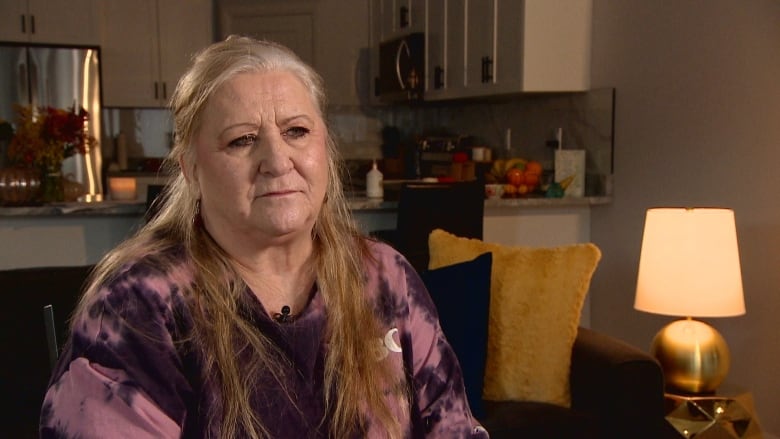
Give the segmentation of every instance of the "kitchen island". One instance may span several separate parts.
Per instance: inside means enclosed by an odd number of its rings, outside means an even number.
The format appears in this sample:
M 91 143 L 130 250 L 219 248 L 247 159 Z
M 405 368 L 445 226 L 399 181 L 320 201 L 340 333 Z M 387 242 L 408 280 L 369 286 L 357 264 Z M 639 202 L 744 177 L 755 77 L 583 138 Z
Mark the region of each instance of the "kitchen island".
M 106 202 L 95 203 L 64 203 L 30 207 L 0 207 L 0 269 L 47 266 L 68 266 L 95 263 L 108 251 L 130 235 L 143 223 L 146 206 L 144 202 Z M 610 203 L 610 197 L 587 197 L 554 199 L 540 198 L 494 199 L 485 201 L 484 237 L 486 241 L 514 245 L 556 245 L 590 241 L 590 207 Z M 366 233 L 374 230 L 395 228 L 397 202 L 352 195 L 348 200 L 359 227 Z

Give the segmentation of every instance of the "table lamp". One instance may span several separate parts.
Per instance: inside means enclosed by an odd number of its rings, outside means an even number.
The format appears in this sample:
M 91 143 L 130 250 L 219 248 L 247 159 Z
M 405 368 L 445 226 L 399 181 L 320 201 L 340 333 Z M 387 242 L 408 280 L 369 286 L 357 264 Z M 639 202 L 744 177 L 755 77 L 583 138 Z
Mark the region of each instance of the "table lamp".
M 667 325 L 654 337 L 651 347 L 652 354 L 658 359 L 664 372 L 667 389 L 672 392 L 692 394 L 713 394 L 727 374 L 730 363 L 729 349 L 724 339 L 715 328 L 692 317 L 722 317 L 742 315 L 745 311 L 740 263 L 733 210 L 718 208 L 654 208 L 647 210 L 640 258 L 634 309 L 651 313 L 684 317 Z

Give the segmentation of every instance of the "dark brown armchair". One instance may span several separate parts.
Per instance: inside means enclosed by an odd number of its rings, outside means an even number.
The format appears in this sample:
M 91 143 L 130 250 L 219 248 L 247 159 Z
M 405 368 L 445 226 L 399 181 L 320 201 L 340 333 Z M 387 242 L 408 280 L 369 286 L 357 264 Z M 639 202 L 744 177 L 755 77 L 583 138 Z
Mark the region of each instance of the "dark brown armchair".
M 659 365 L 652 357 L 640 350 L 611 336 L 581 327 L 573 348 L 570 376 L 572 405 L 569 409 L 545 403 L 526 401 L 485 402 L 485 416 L 482 421 L 493 439 L 510 438 L 582 439 L 655 439 L 672 437 L 664 419 L 663 376 Z
M 0 289 L 5 302 L 0 309 L 0 347 L 6 356 L 0 365 L 0 399 L 4 408 L 0 413 L 0 437 L 24 439 L 29 438 L 38 438 L 38 422 L 43 399 L 50 375 L 50 362 L 43 308 L 47 305 L 52 305 L 54 317 L 54 327 L 61 345 L 67 338 L 67 321 L 77 302 L 82 286 L 93 266 L 75 266 L 71 267 L 53 267 L 31 268 L 0 271 Z
M 427 268 L 429 254 L 428 245 L 428 236 L 433 229 L 440 228 L 459 236 L 482 239 L 483 235 L 484 207 L 484 185 L 474 182 L 434 183 L 407 183 L 401 187 L 398 204 L 397 217 L 397 225 L 395 229 L 374 231 L 373 236 L 391 245 L 404 255 L 416 270 L 420 271 Z

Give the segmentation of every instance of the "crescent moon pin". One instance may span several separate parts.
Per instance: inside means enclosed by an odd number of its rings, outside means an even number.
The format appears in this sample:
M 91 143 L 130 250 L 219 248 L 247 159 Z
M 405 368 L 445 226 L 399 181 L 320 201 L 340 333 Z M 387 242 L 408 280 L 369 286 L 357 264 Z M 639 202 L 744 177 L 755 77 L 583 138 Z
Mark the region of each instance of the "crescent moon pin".
M 391 328 L 386 334 L 384 338 L 384 343 L 388 350 L 394 352 L 398 353 L 402 352 L 402 347 L 396 342 L 394 338 L 394 334 L 398 333 L 398 328 Z

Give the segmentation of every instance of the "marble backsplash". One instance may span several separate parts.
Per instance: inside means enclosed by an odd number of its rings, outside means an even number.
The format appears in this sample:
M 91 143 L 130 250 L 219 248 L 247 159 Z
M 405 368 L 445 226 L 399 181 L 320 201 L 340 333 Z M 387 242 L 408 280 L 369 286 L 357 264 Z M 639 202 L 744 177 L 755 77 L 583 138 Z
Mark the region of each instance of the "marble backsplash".
M 561 128 L 563 135 L 562 145 L 564 149 L 586 149 L 586 166 L 588 174 L 601 175 L 611 175 L 613 163 L 613 121 L 615 89 L 603 88 L 582 93 L 532 94 L 491 99 L 427 104 L 413 107 L 394 106 L 378 110 L 377 117 L 386 125 L 398 127 L 404 142 L 411 143 L 418 136 L 470 136 L 473 143 L 491 148 L 492 158 L 511 157 L 521 157 L 540 161 L 545 169 L 552 169 L 557 129 Z

